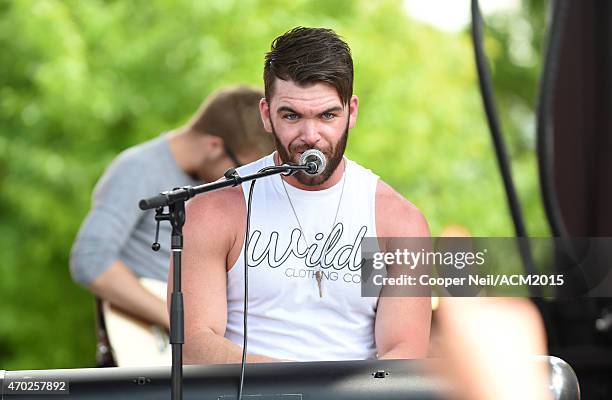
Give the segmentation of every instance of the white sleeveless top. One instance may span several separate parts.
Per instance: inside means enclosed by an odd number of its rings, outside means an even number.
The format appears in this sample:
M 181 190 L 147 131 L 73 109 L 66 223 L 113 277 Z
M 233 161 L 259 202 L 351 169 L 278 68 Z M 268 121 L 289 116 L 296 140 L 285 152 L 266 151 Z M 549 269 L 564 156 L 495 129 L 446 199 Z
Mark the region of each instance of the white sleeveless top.
M 374 336 L 374 323 L 378 298 L 361 297 L 361 260 L 360 243 L 363 236 L 376 237 L 375 198 L 378 176 L 346 158 L 345 176 L 331 188 L 318 191 L 305 191 L 284 183 L 306 236 L 304 240 L 279 175 L 259 179 L 255 185 L 252 202 L 249 246 L 248 250 L 249 282 L 248 353 L 298 361 L 371 359 L 377 357 Z M 243 248 L 238 259 L 227 274 L 227 325 L 225 337 L 242 347 L 243 341 L 243 321 L 244 277 Z M 237 170 L 241 176 L 253 173 L 266 166 L 274 165 L 274 153 Z M 320 297 L 315 272 L 321 270 L 323 297 Z M 245 182 L 242 187 L 247 202 L 250 182 Z M 332 224 L 338 208 L 338 216 L 332 232 Z M 338 204 L 344 183 L 344 189 L 339 209 Z

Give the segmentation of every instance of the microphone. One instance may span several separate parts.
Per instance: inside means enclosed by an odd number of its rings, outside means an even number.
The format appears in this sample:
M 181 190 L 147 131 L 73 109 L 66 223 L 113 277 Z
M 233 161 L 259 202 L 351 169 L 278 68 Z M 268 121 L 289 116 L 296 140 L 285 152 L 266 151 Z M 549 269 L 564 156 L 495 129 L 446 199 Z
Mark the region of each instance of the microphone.
M 299 162 L 300 165 L 304 165 L 308 167 L 308 169 L 303 171 L 311 175 L 317 175 L 321 174 L 324 170 L 326 166 L 327 161 L 325 156 L 320 150 L 316 149 L 307 149 L 301 156 Z

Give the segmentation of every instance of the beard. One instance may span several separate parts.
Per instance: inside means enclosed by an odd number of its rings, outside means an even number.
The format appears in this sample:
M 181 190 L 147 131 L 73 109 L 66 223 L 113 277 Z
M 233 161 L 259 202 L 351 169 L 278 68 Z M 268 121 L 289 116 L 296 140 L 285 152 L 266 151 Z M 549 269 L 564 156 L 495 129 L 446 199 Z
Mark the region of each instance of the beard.
M 308 186 L 316 186 L 322 184 L 328 180 L 339 165 L 342 160 L 346 148 L 348 137 L 348 120 L 344 131 L 339 141 L 331 146 L 326 148 L 313 146 L 305 144 L 297 145 L 289 145 L 289 148 L 285 148 L 281 143 L 279 139 L 273 124 L 271 123 L 272 130 L 274 137 L 276 148 L 280 157 L 281 163 L 289 163 L 298 164 L 301 154 L 305 151 L 311 149 L 317 149 L 323 153 L 327 161 L 325 169 L 319 175 L 310 175 L 303 171 L 299 171 L 294 175 L 301 184 Z

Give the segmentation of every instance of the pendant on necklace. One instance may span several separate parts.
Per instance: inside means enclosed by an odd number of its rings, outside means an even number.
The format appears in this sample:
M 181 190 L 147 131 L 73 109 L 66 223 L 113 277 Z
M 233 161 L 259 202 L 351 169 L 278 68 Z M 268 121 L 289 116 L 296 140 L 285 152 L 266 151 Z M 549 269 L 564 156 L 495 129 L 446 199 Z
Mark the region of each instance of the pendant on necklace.
M 321 271 L 316 271 L 316 275 L 315 273 L 317 284 L 318 284 L 319 294 L 321 298 L 323 297 L 322 286 L 322 276 Z

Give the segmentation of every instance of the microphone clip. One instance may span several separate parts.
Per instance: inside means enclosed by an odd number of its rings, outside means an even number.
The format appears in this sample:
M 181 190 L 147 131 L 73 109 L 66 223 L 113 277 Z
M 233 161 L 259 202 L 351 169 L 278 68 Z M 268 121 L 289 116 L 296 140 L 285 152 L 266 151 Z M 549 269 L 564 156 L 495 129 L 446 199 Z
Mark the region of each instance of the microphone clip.
M 311 161 L 310 161 L 306 163 L 307 169 L 306 168 L 305 172 L 312 175 L 316 174 L 319 168 L 317 164 L 315 162 Z
M 285 171 L 281 173 L 281 175 L 286 176 L 291 176 L 300 170 L 293 168 L 285 168 Z M 294 167 L 294 165 L 288 164 L 282 164 L 281 167 Z

